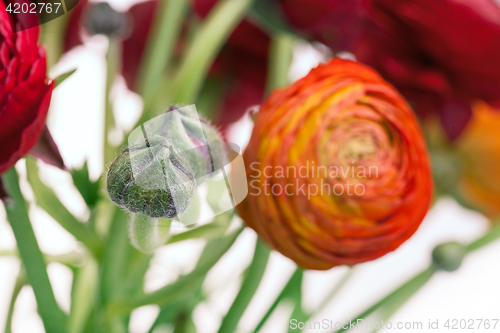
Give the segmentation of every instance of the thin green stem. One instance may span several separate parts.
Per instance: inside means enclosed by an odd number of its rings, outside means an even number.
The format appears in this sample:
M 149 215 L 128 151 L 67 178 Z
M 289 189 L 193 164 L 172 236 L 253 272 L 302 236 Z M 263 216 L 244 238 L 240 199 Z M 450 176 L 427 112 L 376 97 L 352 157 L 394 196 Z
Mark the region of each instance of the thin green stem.
M 430 267 L 417 275 L 395 290 L 376 303 L 353 319 L 351 320 L 354 322 L 365 318 L 383 306 L 392 302 L 398 307 L 402 305 L 424 285 L 433 276 L 436 271 L 435 267 Z M 347 331 L 350 328 L 343 328 L 335 332 L 339 333 Z M 387 312 L 394 312 L 397 310 L 395 306 L 391 306 L 390 310 Z
M 264 245 L 260 239 L 257 240 L 253 259 L 239 291 L 231 307 L 223 320 L 218 332 L 221 333 L 231 333 L 236 331 L 237 324 L 254 295 L 261 281 L 265 271 L 270 253 L 270 250 Z
M 353 321 L 357 321 L 359 319 L 363 319 L 378 310 L 380 310 L 381 319 L 387 320 L 402 306 L 422 287 L 428 282 L 437 270 L 434 264 L 414 277 L 382 299 L 354 318 Z M 476 240 L 466 245 L 466 255 L 492 243 L 500 238 L 500 226 L 496 226 L 484 235 Z M 340 333 L 345 331 L 348 329 L 342 329 L 335 332 L 336 333 Z
M 294 39 L 294 36 L 284 33 L 278 33 L 272 37 L 269 61 L 269 66 L 270 70 L 268 75 L 267 84 L 267 93 L 269 94 L 273 89 L 287 85 L 289 83 L 288 74 L 290 65 L 292 60 Z
M 173 55 L 178 37 L 180 33 L 183 19 L 186 15 L 189 3 L 188 0 L 171 0 L 167 1 L 161 1 L 160 7 L 154 20 L 153 29 L 149 36 L 145 54 L 141 61 L 141 65 L 139 83 L 139 91 L 143 97 L 147 105 L 154 92 L 157 88 Z
M 56 302 L 48 276 L 43 255 L 39 248 L 28 214 L 27 205 L 20 190 L 17 172 L 12 168 L 3 175 L 2 179 L 13 201 L 13 205 L 6 205 L 7 216 L 15 236 L 21 259 L 24 265 L 28 280 L 33 289 L 38 306 L 38 309 L 47 333 L 66 332 L 66 316 L 59 307 Z
M 108 49 L 106 56 L 107 71 L 106 76 L 105 105 L 104 140 L 104 164 L 108 163 L 114 159 L 116 148 L 109 141 L 109 134 L 111 130 L 115 125 L 113 111 L 113 107 L 111 99 L 111 91 L 120 67 L 121 42 L 114 38 L 110 38 Z
M 493 242 L 499 239 L 500 239 L 500 225 L 497 225 L 493 228 L 483 236 L 474 241 L 466 246 L 465 250 L 467 254 L 468 254 L 481 248 L 488 245 Z
M 210 241 L 205 248 L 201 256 L 195 269 L 190 273 L 181 277 L 175 282 L 149 294 L 144 294 L 131 297 L 123 297 L 112 302 L 107 307 L 107 311 L 108 315 L 128 313 L 135 308 L 149 304 L 157 304 L 163 307 L 166 307 L 172 304 L 187 298 L 197 291 L 203 282 L 207 273 L 230 248 L 243 229 L 241 228 L 229 235 Z
M 301 269 L 297 268 L 281 292 L 263 317 L 254 330 L 255 333 L 259 332 L 281 301 L 285 299 L 290 298 L 295 291 L 301 289 L 301 285 L 303 273 Z
M 73 216 L 59 200 L 52 190 L 45 185 L 40 179 L 38 173 L 38 169 L 34 160 L 27 158 L 26 161 L 28 180 L 33 190 L 36 200 L 36 204 L 51 216 L 67 231 L 86 246 L 89 251 L 95 256 L 99 256 L 101 252 L 101 241 L 99 237 L 90 226 L 91 225 L 79 221 Z
M 218 3 L 204 21 L 199 32 L 195 36 L 188 46 L 186 55 L 181 62 L 178 72 L 170 84 L 166 83 L 169 89 L 165 90 L 162 84 L 162 91 L 158 91 L 158 101 L 155 105 L 162 110 L 165 106 L 171 103 L 191 103 L 195 102 L 210 68 L 219 51 L 231 33 L 244 16 L 252 4 L 254 0 L 223 0 Z
M 355 270 L 351 267 L 349 267 L 348 271 L 344 274 L 338 283 L 334 286 L 330 292 L 324 299 L 321 303 L 307 318 L 308 319 L 312 317 L 314 315 L 322 311 L 342 289 L 351 278 L 354 274 Z
M 23 268 L 21 268 L 17 278 L 16 281 L 13 291 L 6 320 L 4 333 L 11 333 L 12 331 L 12 318 L 13 316 L 15 303 L 20 292 L 26 283 L 26 279 L 25 274 L 23 270 Z

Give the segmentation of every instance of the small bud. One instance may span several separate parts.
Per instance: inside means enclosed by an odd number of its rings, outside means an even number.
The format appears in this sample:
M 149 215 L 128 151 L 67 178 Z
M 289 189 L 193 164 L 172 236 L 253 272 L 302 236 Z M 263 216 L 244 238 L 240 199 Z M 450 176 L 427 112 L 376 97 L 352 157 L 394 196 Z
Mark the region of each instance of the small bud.
M 173 218 L 184 212 L 189 205 L 193 196 L 195 185 L 194 175 L 189 163 L 183 155 L 179 153 L 169 141 L 163 137 L 153 137 L 145 142 L 125 149 L 115 160 L 111 165 L 107 174 L 107 189 L 110 199 L 116 204 L 132 212 L 155 218 Z
M 203 182 L 206 176 L 220 169 L 223 165 L 225 154 L 220 134 L 209 122 L 199 118 L 195 110 L 188 107 L 181 107 L 177 105 L 172 105 L 166 113 L 148 124 L 146 132 L 163 137 L 167 138 L 172 144 L 188 161 L 194 173 L 197 183 Z
M 105 35 L 109 37 L 115 36 L 123 34 L 126 28 L 127 24 L 127 18 L 125 14 L 116 11 L 106 2 L 101 2 L 92 6 L 89 11 L 87 15 L 87 28 L 91 34 L 101 34 Z
M 465 249 L 463 245 L 455 242 L 449 242 L 436 246 L 432 253 L 433 263 L 439 268 L 446 271 L 451 272 L 456 271 L 460 266 L 462 262 L 465 255 Z

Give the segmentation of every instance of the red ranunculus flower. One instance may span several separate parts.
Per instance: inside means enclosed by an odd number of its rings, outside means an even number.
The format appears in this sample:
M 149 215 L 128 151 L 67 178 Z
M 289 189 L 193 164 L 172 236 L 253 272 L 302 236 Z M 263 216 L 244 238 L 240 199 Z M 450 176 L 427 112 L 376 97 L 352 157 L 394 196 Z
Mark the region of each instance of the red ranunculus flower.
M 10 17 L 6 10 L 3 1 L 0 5 L 0 140 L 1 144 L 0 155 L 0 174 L 10 168 L 23 156 L 30 151 L 37 141 L 45 128 L 45 120 L 48 110 L 54 83 L 48 80 L 46 74 L 46 56 L 44 48 L 38 45 L 39 30 L 38 26 L 15 33 L 11 25 L 11 18 L 13 24 L 24 24 L 33 18 L 20 16 Z
M 471 114 L 471 101 L 482 100 L 490 104 L 500 104 L 500 26 L 500 7 L 491 0 L 410 0 L 406 1 L 394 0 L 369 0 L 371 7 L 371 17 L 379 29 L 374 29 L 354 51 L 358 60 L 375 68 L 390 82 L 400 90 L 414 106 L 417 112 L 422 115 L 439 112 L 444 128 L 451 139 L 455 139 L 465 127 Z
M 274 248 L 306 269 L 328 269 L 336 265 L 352 265 L 378 258 L 397 248 L 415 232 L 428 210 L 433 188 L 426 145 L 415 116 L 402 96 L 373 70 L 359 63 L 337 58 L 312 70 L 307 76 L 287 87 L 275 90 L 263 104 L 257 117 L 250 142 L 244 153 L 245 166 L 250 193 L 237 208 L 245 223 L 256 231 L 258 235 Z

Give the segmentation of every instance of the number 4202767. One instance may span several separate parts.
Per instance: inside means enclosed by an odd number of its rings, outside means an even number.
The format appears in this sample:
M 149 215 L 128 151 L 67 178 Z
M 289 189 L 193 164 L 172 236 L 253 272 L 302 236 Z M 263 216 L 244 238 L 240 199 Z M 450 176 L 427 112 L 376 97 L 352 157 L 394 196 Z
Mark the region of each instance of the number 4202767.
M 34 13 L 34 14 L 38 13 L 42 14 L 43 13 L 49 13 L 49 14 L 53 12 L 57 13 L 61 6 L 61 3 L 33 3 L 27 4 L 29 3 L 23 3 L 22 5 L 18 3 L 13 3 L 13 6 L 10 2 L 8 6 L 5 11 L 16 14 L 21 13 Z

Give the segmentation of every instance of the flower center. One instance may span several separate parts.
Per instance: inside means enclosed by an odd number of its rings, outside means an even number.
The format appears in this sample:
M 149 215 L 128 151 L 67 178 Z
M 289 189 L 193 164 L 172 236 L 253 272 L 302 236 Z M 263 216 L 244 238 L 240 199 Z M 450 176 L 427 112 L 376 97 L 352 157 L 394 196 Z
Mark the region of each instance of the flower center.
M 343 160 L 348 161 L 357 162 L 363 160 L 368 160 L 376 151 L 376 146 L 371 137 L 353 137 L 346 142 L 340 149 L 340 156 Z

